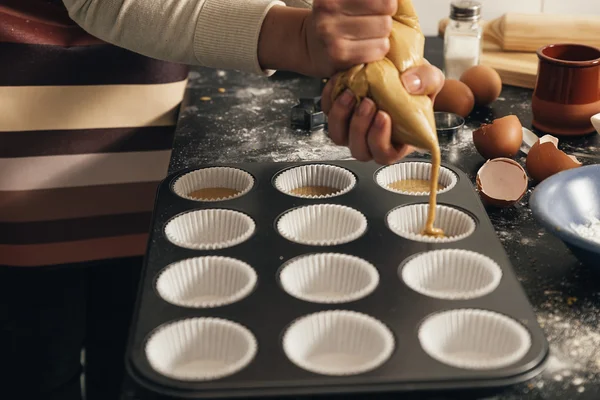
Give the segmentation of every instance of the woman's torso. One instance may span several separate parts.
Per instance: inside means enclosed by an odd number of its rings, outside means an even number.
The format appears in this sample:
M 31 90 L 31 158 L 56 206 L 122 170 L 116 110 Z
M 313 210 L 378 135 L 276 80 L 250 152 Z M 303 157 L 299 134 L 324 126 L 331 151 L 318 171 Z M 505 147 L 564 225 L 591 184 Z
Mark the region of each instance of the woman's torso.
M 60 1 L 30 0 L 0 0 L 0 265 L 23 266 L 55 265 L 138 255 L 144 254 L 156 187 L 166 175 L 175 125 L 187 78 L 187 70 L 185 66 L 150 59 L 102 42 L 86 33 L 72 22 Z

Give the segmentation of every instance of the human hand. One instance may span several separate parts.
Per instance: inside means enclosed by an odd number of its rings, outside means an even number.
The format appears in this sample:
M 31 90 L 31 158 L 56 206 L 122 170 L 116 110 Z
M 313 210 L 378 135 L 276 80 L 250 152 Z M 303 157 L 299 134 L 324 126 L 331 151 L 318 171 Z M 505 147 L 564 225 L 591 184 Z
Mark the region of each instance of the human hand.
M 388 52 L 390 47 L 389 37 L 392 29 L 392 15 L 397 11 L 397 0 L 381 0 L 375 1 L 353 0 L 314 0 L 312 11 L 306 18 L 303 28 L 308 60 L 305 74 L 320 77 L 330 77 L 338 72 L 359 64 L 382 60 Z
M 322 109 L 328 117 L 329 135 L 334 143 L 341 146 L 348 146 L 353 157 L 360 161 L 367 161 L 374 160 L 381 165 L 387 165 L 398 161 L 414 151 L 413 147 L 406 145 L 397 145 L 391 142 L 392 122 L 390 116 L 385 112 L 378 110 L 374 102 L 368 98 L 364 98 L 357 108 L 355 96 L 348 90 L 338 97 L 336 101 L 332 103 L 331 98 L 333 88 L 335 84 L 335 76 L 327 84 L 322 93 Z M 402 76 L 403 84 L 409 93 L 415 95 L 427 95 L 434 100 L 443 87 L 444 81 L 444 75 L 439 69 L 429 64 L 407 70 Z

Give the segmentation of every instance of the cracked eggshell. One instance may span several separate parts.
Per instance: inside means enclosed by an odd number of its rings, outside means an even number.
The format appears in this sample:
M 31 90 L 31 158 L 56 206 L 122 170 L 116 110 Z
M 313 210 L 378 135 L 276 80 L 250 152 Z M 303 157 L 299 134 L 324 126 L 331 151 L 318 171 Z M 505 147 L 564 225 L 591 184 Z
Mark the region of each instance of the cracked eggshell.
M 579 167 L 582 165 L 574 156 L 571 156 L 558 149 L 558 144 L 559 140 L 555 137 L 551 135 L 545 135 L 536 142 L 531 148 L 527 156 L 526 165 L 527 170 L 532 179 L 539 183 L 551 176 L 563 171 Z
M 487 161 L 478 171 L 476 179 L 477 187 L 483 202 L 488 205 L 498 207 L 509 207 L 520 201 L 526 193 L 528 186 L 528 178 L 526 173 L 522 166 L 514 160 L 507 158 L 498 158 Z
M 491 124 L 482 124 L 481 127 L 473 132 L 473 142 L 478 152 L 486 159 L 490 159 L 506 157 L 507 158 L 512 157 L 518 153 L 523 141 L 523 132 L 522 125 L 518 117 L 514 115 L 511 115 L 494 120 Z

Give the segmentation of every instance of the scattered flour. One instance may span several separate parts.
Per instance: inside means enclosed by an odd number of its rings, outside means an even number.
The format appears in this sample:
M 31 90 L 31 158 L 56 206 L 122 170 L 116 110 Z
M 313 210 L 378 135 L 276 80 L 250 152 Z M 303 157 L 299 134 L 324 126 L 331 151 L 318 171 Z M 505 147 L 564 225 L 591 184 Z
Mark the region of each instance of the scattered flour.
M 597 328 L 598 313 L 594 311 L 596 298 L 581 300 L 567 295 L 562 291 L 549 290 L 544 292 L 546 300 L 537 312 L 539 324 L 544 330 L 551 345 L 550 356 L 543 375 L 547 382 L 560 382 L 569 386 L 578 393 L 585 391 L 585 384 L 597 382 L 600 375 L 600 333 Z M 587 315 L 583 319 L 582 315 Z
M 265 96 L 273 94 L 274 89 L 270 87 L 259 88 L 255 87 L 247 87 L 249 88 L 244 88 L 236 91 L 236 97 L 242 99 L 246 99 L 254 97 Z
M 600 244 L 600 220 L 592 217 L 593 218 L 588 218 L 590 222 L 588 224 L 584 225 L 571 224 L 571 228 L 579 235 L 582 237 L 590 240 Z
M 480 124 L 467 124 L 458 132 L 455 135 L 446 137 L 440 136 L 439 140 L 443 159 L 452 164 L 458 163 L 460 159 L 464 157 L 464 155 L 469 153 L 473 154 L 477 152 L 473 142 L 473 130 L 478 129 Z
M 171 170 L 179 169 L 204 163 L 308 161 L 326 159 L 334 160 L 348 158 L 350 153 L 347 147 L 337 146 L 331 141 L 324 130 L 310 132 L 294 130 L 290 125 L 290 115 L 292 107 L 297 104 L 299 94 L 296 89 L 300 78 L 289 80 L 269 80 L 248 75 L 228 74 L 217 72 L 217 79 L 223 81 L 218 84 L 227 88 L 227 96 L 215 94 L 215 98 L 220 98 L 219 112 L 214 112 L 214 105 L 209 102 L 200 102 L 196 96 L 183 112 L 178 131 L 177 140 L 187 144 L 176 146 L 178 153 L 173 158 L 178 161 L 172 163 Z M 204 96 L 208 90 L 214 90 L 214 72 L 205 74 L 194 73 L 191 78 L 195 83 L 199 93 Z M 213 87 L 199 83 L 205 80 L 213 80 Z

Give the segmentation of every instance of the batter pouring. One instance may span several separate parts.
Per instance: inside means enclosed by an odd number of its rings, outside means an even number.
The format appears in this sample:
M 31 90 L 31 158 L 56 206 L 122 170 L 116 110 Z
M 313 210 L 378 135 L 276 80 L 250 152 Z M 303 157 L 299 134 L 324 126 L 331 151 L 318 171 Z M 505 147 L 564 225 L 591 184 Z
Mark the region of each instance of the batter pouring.
M 426 95 L 410 95 L 401 81 L 401 75 L 405 70 L 427 63 L 423 57 L 425 41 L 414 6 L 410 0 L 398 0 L 398 9 L 393 18 L 393 27 L 390 39 L 390 50 L 385 59 L 375 62 L 358 65 L 342 73 L 337 80 L 332 96 L 334 100 L 347 89 L 351 90 L 359 102 L 365 97 L 371 98 L 381 110 L 389 114 L 393 122 L 392 141 L 399 144 L 405 144 L 430 151 L 432 159 L 432 171 L 429 184 L 430 192 L 428 218 L 422 234 L 435 237 L 443 237 L 443 230 L 434 227 L 438 187 L 439 171 L 441 164 L 441 156 L 434 118 L 432 100 Z

